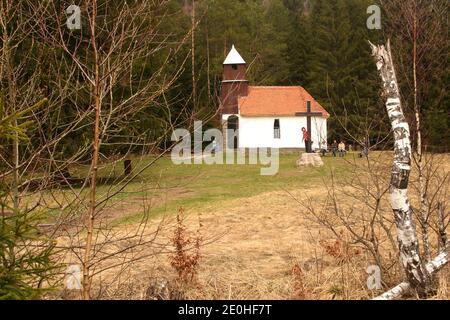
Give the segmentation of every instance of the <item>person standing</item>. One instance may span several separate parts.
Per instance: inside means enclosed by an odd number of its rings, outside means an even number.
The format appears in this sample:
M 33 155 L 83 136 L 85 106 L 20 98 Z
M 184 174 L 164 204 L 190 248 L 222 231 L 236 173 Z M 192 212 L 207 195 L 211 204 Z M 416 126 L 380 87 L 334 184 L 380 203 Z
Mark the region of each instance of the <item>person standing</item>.
M 334 140 L 332 146 L 332 152 L 334 157 L 336 157 L 336 156 L 338 149 L 338 144 L 336 140 Z
M 303 126 L 302 131 L 303 136 L 302 141 L 304 141 L 305 145 L 305 149 L 306 153 L 311 153 L 311 148 L 309 132 L 307 131 L 305 127 L 304 128 Z

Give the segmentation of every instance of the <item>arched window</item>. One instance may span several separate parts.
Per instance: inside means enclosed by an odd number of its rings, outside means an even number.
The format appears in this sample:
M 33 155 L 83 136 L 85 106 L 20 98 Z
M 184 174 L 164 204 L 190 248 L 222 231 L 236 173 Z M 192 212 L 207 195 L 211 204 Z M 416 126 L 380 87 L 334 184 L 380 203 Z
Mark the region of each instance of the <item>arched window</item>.
M 280 121 L 279 119 L 275 119 L 274 122 L 274 138 L 276 139 L 280 139 L 281 135 L 280 134 Z
M 228 149 L 236 149 L 238 148 L 239 128 L 239 119 L 237 116 L 233 115 L 228 118 L 227 123 L 227 137 L 226 135 L 227 145 Z

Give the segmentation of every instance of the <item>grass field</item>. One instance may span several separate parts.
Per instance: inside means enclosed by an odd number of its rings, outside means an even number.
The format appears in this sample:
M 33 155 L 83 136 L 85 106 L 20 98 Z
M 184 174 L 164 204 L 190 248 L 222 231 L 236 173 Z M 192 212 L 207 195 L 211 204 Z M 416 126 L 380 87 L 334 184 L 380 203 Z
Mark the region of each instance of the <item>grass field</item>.
M 296 167 L 297 154 L 281 154 L 279 173 L 273 176 L 261 176 L 259 165 L 174 165 L 168 157 L 163 157 L 142 172 L 120 193 L 113 197 L 111 204 L 102 209 L 110 224 L 115 227 L 117 234 L 131 234 L 140 228 L 144 213 L 144 206 L 149 218 L 146 227 L 149 231 L 158 230 L 163 220 L 167 227 L 159 230 L 157 242 L 169 250 L 164 254 L 154 254 L 152 245 L 142 247 L 132 254 L 147 256 L 135 262 L 117 275 L 118 269 L 110 269 L 94 281 L 102 290 L 99 294 L 100 298 L 129 299 L 144 299 L 149 286 L 157 279 L 173 281 L 176 275 L 170 264 L 171 249 L 175 217 L 180 208 L 184 208 L 186 230 L 194 235 L 199 231 L 204 241 L 201 251 L 196 285 L 188 289 L 185 297 L 195 299 L 367 299 L 380 292 L 368 290 L 366 268 L 374 263 L 369 253 L 356 244 L 359 254 L 344 259 L 330 251 L 337 242 L 335 236 L 326 228 L 310 219 L 300 202 L 309 197 L 320 209 L 328 195 L 327 185 L 333 171 L 335 181 L 354 176 L 355 165 L 364 165 L 364 159 L 357 158 L 357 154 L 349 154 L 344 158 L 324 157 L 324 167 Z M 100 178 L 112 181 L 122 175 L 122 167 L 113 168 L 110 164 L 104 164 L 100 171 Z M 444 270 L 440 278 L 441 286 L 439 297 L 448 297 L 448 271 Z M 372 153 L 371 158 L 390 166 L 392 153 Z M 134 172 L 146 167 L 154 158 L 134 159 Z M 114 189 L 114 182 L 99 186 L 99 199 Z M 394 270 L 386 284 L 391 286 L 402 279 L 402 273 Z M 391 221 L 392 214 L 387 197 L 383 197 L 383 211 Z M 353 199 L 342 198 L 342 207 L 353 207 Z M 391 262 L 396 263 L 398 253 L 385 251 Z M 81 176 L 87 169 L 79 167 L 72 172 Z M 445 154 L 438 162 L 447 163 L 449 158 Z M 329 219 L 339 229 L 341 221 Z M 388 226 L 395 236 L 395 227 L 392 223 Z M 77 263 L 74 257 L 67 259 L 67 263 Z M 389 169 L 379 175 L 389 177 Z M 387 185 L 390 179 L 384 179 L 382 183 Z M 387 240 L 381 239 L 382 246 Z M 361 191 L 354 189 L 355 194 Z
M 152 202 L 151 215 L 155 217 L 163 213 L 176 212 L 181 206 L 187 210 L 204 205 L 212 205 L 216 202 L 250 197 L 270 191 L 290 190 L 305 187 L 321 186 L 333 170 L 338 176 L 349 170 L 350 164 L 343 159 L 330 156 L 323 158 L 325 166 L 318 168 L 308 167 L 298 168 L 294 165 L 299 155 L 293 154 L 280 155 L 279 173 L 273 176 L 264 176 L 260 174 L 261 165 L 216 164 L 212 165 L 203 164 L 199 165 L 174 165 L 169 157 L 163 157 L 139 174 L 123 191 L 113 198 L 113 202 L 119 202 L 124 200 L 130 202 L 133 198 L 140 199 L 145 195 Z M 100 178 L 109 179 L 113 177 L 120 177 L 122 173 L 122 167 L 115 168 L 110 165 L 104 165 L 100 170 L 99 174 Z M 141 212 L 124 212 L 124 214 L 116 219 L 115 223 L 132 223 L 140 220 Z M 154 159 L 150 158 L 135 160 L 135 172 L 147 166 Z M 99 195 L 107 194 L 111 187 L 108 183 L 99 187 Z M 74 171 L 75 175 L 85 174 L 85 168 L 79 168 Z M 350 154 L 347 159 L 362 161 Z

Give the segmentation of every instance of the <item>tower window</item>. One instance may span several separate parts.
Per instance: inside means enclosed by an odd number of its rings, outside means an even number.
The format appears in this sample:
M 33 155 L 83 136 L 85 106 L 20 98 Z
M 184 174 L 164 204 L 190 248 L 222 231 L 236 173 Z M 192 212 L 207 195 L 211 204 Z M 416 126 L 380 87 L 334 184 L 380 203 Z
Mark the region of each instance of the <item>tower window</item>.
M 238 66 L 235 64 L 233 64 L 232 67 L 235 71 L 236 70 L 238 69 Z
M 280 139 L 281 135 L 280 134 L 280 121 L 279 119 L 275 119 L 274 122 L 274 138 L 276 139 Z

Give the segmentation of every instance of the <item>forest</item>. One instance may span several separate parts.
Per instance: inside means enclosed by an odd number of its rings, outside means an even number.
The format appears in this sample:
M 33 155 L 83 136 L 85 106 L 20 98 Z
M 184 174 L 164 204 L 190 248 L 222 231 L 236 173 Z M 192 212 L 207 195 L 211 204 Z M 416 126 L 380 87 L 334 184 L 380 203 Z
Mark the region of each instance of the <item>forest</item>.
M 290 0 L 251 1 L 225 0 L 195 1 L 194 12 L 191 1 L 166 0 L 155 3 L 150 16 L 142 18 L 141 25 L 152 29 L 151 40 L 147 40 L 142 50 L 152 53 L 134 60 L 130 69 L 117 75 L 109 96 L 117 102 L 131 91 L 138 90 L 144 80 L 157 82 L 164 92 L 147 101 L 143 99 L 139 112 L 125 112 L 122 120 L 126 125 L 115 124 L 116 128 L 105 139 L 104 152 L 112 154 L 125 151 L 132 143 L 139 150 L 134 139 L 158 144 L 161 151 L 170 136 L 164 133 L 168 123 L 181 124 L 193 117 L 201 120 L 213 119 L 218 109 L 218 96 L 222 74 L 222 62 L 233 43 L 249 63 L 248 80 L 255 85 L 302 85 L 334 116 L 330 119 L 329 140 L 337 139 L 358 140 L 370 130 L 371 141 L 376 145 L 378 139 L 390 130 L 379 100 L 380 83 L 370 56 L 370 48 L 367 41 L 377 42 L 390 36 L 397 28 L 385 17 L 382 30 L 370 30 L 366 27 L 367 7 L 374 1 L 358 0 Z M 88 109 L 91 102 L 86 94 L 88 82 L 83 74 L 72 74 L 73 62 L 67 52 L 52 39 L 57 23 L 49 17 L 31 16 L 36 8 L 25 1 L 17 1 L 6 31 L 11 35 L 11 68 L 22 68 L 18 86 L 29 86 L 28 79 L 33 78 L 34 104 L 40 99 L 47 99 L 45 132 L 54 134 L 76 119 L 79 111 Z M 427 48 L 421 65 L 424 89 L 420 94 L 421 112 L 423 120 L 424 144 L 442 151 L 447 150 L 450 138 L 448 108 L 448 26 L 443 26 L 438 39 L 439 53 Z M 58 144 L 59 153 L 69 157 L 77 154 L 91 134 L 91 129 L 81 124 L 77 130 L 66 135 Z M 82 28 L 78 31 L 62 30 L 61 37 L 80 54 L 89 57 L 91 50 L 86 39 L 89 33 L 86 18 L 82 18 Z M 105 15 L 105 24 L 113 23 L 124 2 L 99 1 L 99 15 Z M 411 77 L 407 74 L 411 69 L 408 62 L 407 34 L 390 38 L 406 45 L 398 55 L 405 67 L 404 88 L 411 91 Z M 8 109 L 7 68 L 2 67 L 2 90 L 6 109 Z M 66 17 L 63 10 L 69 5 L 59 0 L 56 13 L 62 25 Z M 99 43 L 107 49 L 110 34 L 98 34 Z M 68 84 L 70 78 L 77 82 L 76 88 L 62 88 L 61 78 Z M 17 13 L 31 19 L 26 27 Z M 170 106 L 170 116 L 164 109 Z M 164 88 L 164 80 L 171 84 Z M 134 80 L 128 84 L 126 77 Z M 413 106 L 409 100 L 406 107 Z M 65 106 L 56 108 L 53 104 Z M 400 12 L 392 12 L 393 17 Z

